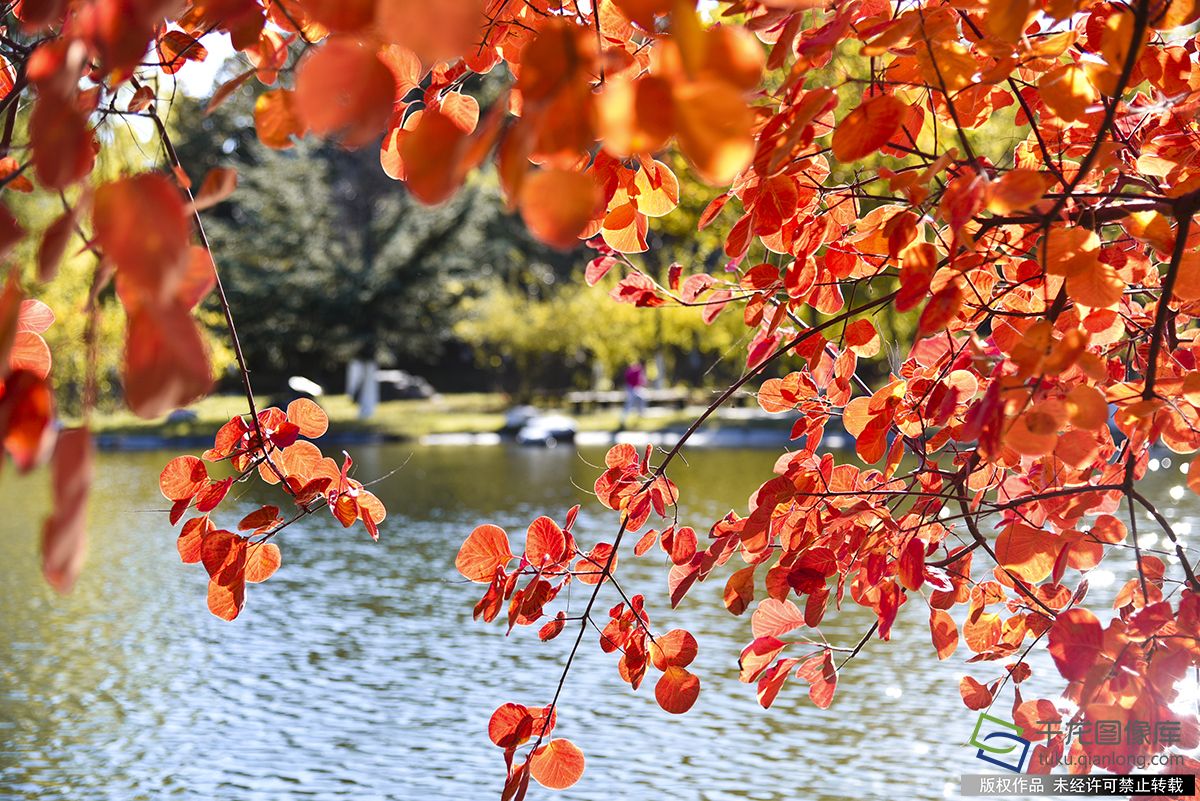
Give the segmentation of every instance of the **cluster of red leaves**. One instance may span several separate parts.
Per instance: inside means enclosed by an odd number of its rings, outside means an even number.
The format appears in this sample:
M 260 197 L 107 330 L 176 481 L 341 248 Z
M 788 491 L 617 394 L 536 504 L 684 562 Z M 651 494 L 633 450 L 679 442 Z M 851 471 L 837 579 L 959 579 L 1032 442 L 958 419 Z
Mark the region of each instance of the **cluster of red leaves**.
M 92 445 L 87 429 L 59 430 L 54 423 L 54 397 L 50 379 L 51 353 L 42 335 L 55 321 L 54 313 L 41 301 L 25 297 L 14 270 L 0 296 L 0 439 L 4 451 L 22 474 L 49 460 L 52 472 L 53 507 L 42 528 L 42 568 L 47 581 L 61 593 L 70 590 L 81 570 L 86 546 L 86 507 L 92 472 Z
M 299 437 L 318 438 L 326 433 L 329 419 L 319 405 L 305 398 L 291 402 L 285 412 L 274 407 L 263 410 L 248 423 L 242 416 L 234 417 L 217 432 L 213 448 L 204 452 L 203 459 L 188 455 L 173 458 L 160 473 L 159 486 L 164 497 L 171 502 L 170 519 L 173 526 L 192 510 L 201 514 L 184 521 L 177 545 L 183 563 L 202 562 L 209 576 L 208 607 L 213 614 L 226 620 L 235 619 L 245 605 L 245 584 L 266 581 L 281 565 L 281 552 L 273 540 L 285 527 L 324 507 L 346 528 L 361 520 L 373 539 L 378 539 L 378 526 L 387 512 L 377 497 L 348 475 L 353 463 L 347 454 L 340 469 L 333 459 L 323 456 L 315 444 Z M 256 473 L 269 484 L 281 485 L 295 508 L 294 516 L 286 519 L 278 506 L 265 505 L 241 518 L 236 532 L 216 528 L 210 516 L 224 500 L 233 484 Z M 210 477 L 207 463 L 228 462 L 235 474 L 218 479 Z
M 496 526 L 484 523 L 473 530 L 460 547 L 455 566 L 466 579 L 489 586 L 473 611 L 475 619 L 495 620 L 507 600 L 509 634 L 518 625 L 532 625 L 547 617 L 547 608 L 573 580 L 596 589 L 605 582 L 614 581 L 617 561 L 614 543 L 601 542 L 584 552 L 572 532 L 580 506 L 570 509 L 563 527 L 547 517 L 538 517 L 527 528 L 524 553 L 509 572 L 515 558 L 507 532 Z M 664 710 L 680 715 L 692 707 L 699 694 L 699 678 L 687 669 L 697 654 L 697 640 L 687 631 L 676 629 L 654 636 L 642 595 L 633 595 L 609 610 L 609 621 L 600 632 L 599 643 L 603 653 L 619 651 L 618 674 L 636 691 L 652 666 L 661 673 L 655 688 L 655 698 Z M 556 719 L 556 699 L 535 714 L 525 707 L 510 702 L 497 709 L 489 729 L 493 742 L 504 748 L 509 775 L 504 793 L 505 798 L 523 798 L 530 776 L 546 787 L 561 789 L 577 781 L 583 769 L 583 754 L 569 740 L 552 740 L 542 745 Z M 674 484 L 651 468 L 652 447 L 640 455 L 630 445 L 616 445 L 606 455 L 606 469 L 595 482 L 596 494 L 606 506 L 621 512 L 621 534 L 642 530 L 652 513 L 665 518 L 674 508 L 678 494 Z M 657 541 L 680 564 L 700 568 L 704 557 L 696 552 L 696 532 L 671 525 L 663 531 L 647 530 L 634 552 L 640 557 Z M 570 618 L 567 610 L 560 610 L 539 628 L 539 640 L 548 642 L 562 633 L 569 620 L 588 620 L 595 597 L 594 593 L 582 618 Z M 516 749 L 533 739 L 529 754 L 521 764 L 513 763 Z

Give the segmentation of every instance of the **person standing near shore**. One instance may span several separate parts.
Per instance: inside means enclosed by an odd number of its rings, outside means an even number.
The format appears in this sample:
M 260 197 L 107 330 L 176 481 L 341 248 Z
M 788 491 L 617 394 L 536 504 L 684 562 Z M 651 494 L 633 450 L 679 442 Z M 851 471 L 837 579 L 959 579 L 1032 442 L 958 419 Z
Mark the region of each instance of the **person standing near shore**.
M 624 408 L 621 421 L 621 427 L 624 428 L 631 412 L 636 411 L 639 416 L 645 413 L 646 405 L 644 390 L 646 383 L 646 372 L 640 361 L 635 361 L 625 370 L 624 379 L 626 392 Z

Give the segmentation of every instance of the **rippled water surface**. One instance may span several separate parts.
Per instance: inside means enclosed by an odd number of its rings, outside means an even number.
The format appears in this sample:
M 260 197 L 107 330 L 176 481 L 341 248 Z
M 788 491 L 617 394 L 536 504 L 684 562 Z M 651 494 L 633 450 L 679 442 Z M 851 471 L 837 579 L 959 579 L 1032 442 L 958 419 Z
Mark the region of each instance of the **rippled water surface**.
M 203 568 L 179 563 L 155 482 L 165 454 L 112 454 L 101 457 L 92 513 L 89 563 L 73 596 L 56 598 L 37 575 L 36 538 L 47 497 L 44 476 L 3 477 L 0 500 L 0 797 L 4 799 L 429 799 L 498 798 L 504 763 L 484 732 L 490 712 L 503 700 L 545 704 L 553 691 L 571 636 L 540 645 L 531 629 L 505 639 L 502 625 L 474 623 L 470 611 L 483 588 L 460 582 L 452 564 L 458 546 L 475 523 L 489 520 L 517 532 L 542 511 L 559 518 L 577 501 L 586 504 L 575 532 L 585 543 L 612 537 L 614 517 L 572 485 L 591 486 L 602 452 L 503 448 L 389 448 L 356 448 L 361 478 L 382 474 L 410 459 L 380 490 L 391 512 L 378 545 L 359 528 L 344 532 L 324 515 L 282 536 L 284 566 L 270 582 L 250 587 L 247 609 L 232 625 L 208 615 Z M 748 616 L 734 619 L 720 605 L 724 577 L 698 585 L 676 612 L 664 603 L 666 569 L 657 550 L 641 560 L 622 559 L 630 589 L 647 592 L 656 625 L 689 627 L 700 639 L 701 699 L 688 715 L 672 718 L 657 708 L 650 684 L 633 694 L 617 675 L 615 656 L 602 654 L 590 633 L 563 696 L 558 733 L 580 743 L 589 757 L 585 777 L 561 799 L 748 799 L 939 798 L 956 795 L 958 775 L 982 768 L 963 744 L 975 722 L 958 699 L 957 680 L 966 667 L 982 679 L 996 675 L 994 666 L 964 666 L 961 652 L 944 664 L 933 659 L 920 599 L 904 608 L 892 642 L 871 641 L 841 675 L 837 698 L 829 711 L 813 708 L 801 682 L 788 686 L 770 711 L 757 706 L 752 686 L 737 683 L 737 654 L 750 637 Z M 692 453 L 679 473 L 684 521 L 704 527 L 732 507 L 744 512 L 747 495 L 771 472 L 770 451 L 713 451 Z M 829 615 L 823 632 L 832 642 L 852 646 L 872 619 L 856 608 Z M 227 526 L 271 495 L 255 488 L 218 520 Z

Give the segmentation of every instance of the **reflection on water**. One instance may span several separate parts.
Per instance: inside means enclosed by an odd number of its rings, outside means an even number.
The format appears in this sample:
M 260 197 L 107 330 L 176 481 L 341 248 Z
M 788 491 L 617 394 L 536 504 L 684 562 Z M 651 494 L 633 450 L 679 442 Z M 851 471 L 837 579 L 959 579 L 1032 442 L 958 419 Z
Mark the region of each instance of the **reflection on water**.
M 504 639 L 502 626 L 473 623 L 470 611 L 482 588 L 460 582 L 452 565 L 457 547 L 475 523 L 488 520 L 519 532 L 539 512 L 559 518 L 576 501 L 585 504 L 576 532 L 586 544 L 612 536 L 614 518 L 575 487 L 590 487 L 603 453 L 495 448 L 417 449 L 402 471 L 378 488 L 391 512 L 378 545 L 359 529 L 344 531 L 322 516 L 283 537 L 284 566 L 270 582 L 250 587 L 247 610 L 235 624 L 222 623 L 206 612 L 204 570 L 179 563 L 155 485 L 164 454 L 105 455 L 99 464 L 88 566 L 73 596 L 58 599 L 40 582 L 35 540 L 48 497 L 42 476 L 0 481 L 0 503 L 6 511 L 0 544 L 0 799 L 483 799 L 497 797 L 503 773 L 501 754 L 485 737 L 486 720 L 502 700 L 544 704 L 551 694 L 572 636 L 535 646 L 531 629 Z M 654 704 L 652 680 L 635 695 L 618 678 L 615 657 L 600 653 L 590 635 L 563 697 L 559 732 L 583 746 L 589 766 L 581 783 L 558 797 L 573 799 L 943 798 L 962 773 L 981 770 L 964 743 L 975 721 L 956 694 L 962 654 L 937 664 L 919 598 L 905 607 L 891 643 L 872 641 L 841 676 L 836 700 L 829 711 L 812 707 L 801 682 L 786 688 L 770 711 L 758 708 L 752 686 L 737 683 L 737 653 L 750 638 L 748 618 L 732 619 L 721 606 L 722 580 L 698 585 L 679 611 L 664 604 L 666 570 L 657 551 L 641 560 L 621 560 L 631 590 L 647 592 L 656 625 L 690 627 L 702 644 L 695 667 L 705 690 L 689 715 L 669 717 Z M 683 491 L 683 519 L 699 528 L 733 507 L 744 512 L 747 496 L 769 473 L 774 454 L 758 450 L 689 453 L 689 465 L 674 474 Z M 872 619 L 856 608 L 829 615 L 823 633 L 836 644 L 853 645 Z M 357 448 L 361 477 L 383 474 L 409 457 L 410 447 Z M 230 525 L 259 498 L 256 487 L 220 520 Z M 1000 668 L 974 665 L 972 674 L 987 679 Z M 1174 469 L 1158 482 L 1180 483 Z

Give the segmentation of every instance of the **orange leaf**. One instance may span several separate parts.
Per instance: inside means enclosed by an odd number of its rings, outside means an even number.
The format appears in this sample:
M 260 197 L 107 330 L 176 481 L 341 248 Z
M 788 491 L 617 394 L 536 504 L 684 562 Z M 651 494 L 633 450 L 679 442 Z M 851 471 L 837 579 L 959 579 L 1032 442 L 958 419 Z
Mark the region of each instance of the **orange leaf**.
M 140 308 L 133 311 L 128 320 L 123 378 L 127 403 L 133 412 L 142 418 L 154 418 L 191 403 L 208 392 L 212 383 L 207 350 L 196 324 L 183 308 L 176 307 L 160 311 L 150 308 Z
M 533 752 L 530 758 L 530 773 L 537 782 L 548 789 L 561 790 L 574 785 L 581 777 L 585 768 L 585 760 L 582 751 L 569 740 L 562 738 L 554 738 Z
M 682 667 L 678 666 L 669 666 L 664 672 L 655 686 L 655 697 L 661 707 L 670 714 L 682 714 L 687 712 L 694 704 L 698 697 L 700 690 L 700 683 L 699 678 Z
M 1108 420 L 1108 405 L 1103 393 L 1093 387 L 1081 384 L 1073 388 L 1067 396 L 1065 401 L 1070 421 L 1074 426 L 1091 431 L 1097 430 L 1105 426 Z
M 305 123 L 299 115 L 295 91 L 286 89 L 274 89 L 259 96 L 256 101 L 254 111 L 255 127 L 260 141 L 271 149 L 287 149 L 294 146 L 293 137 L 303 137 L 307 129 Z
M 228 168 L 218 167 L 210 170 L 206 175 L 198 191 L 195 195 L 193 208 L 198 212 L 212 207 L 233 195 L 238 185 L 238 174 L 236 168 Z
M 755 566 L 751 566 L 734 571 L 727 581 L 724 593 L 724 603 L 727 609 L 734 615 L 741 615 L 754 599 L 754 578 Z
M 208 595 L 208 603 L 211 613 L 230 622 L 237 617 L 244 605 L 245 597 L 247 546 L 246 540 L 228 531 L 216 530 L 204 537 L 201 547 L 201 559 L 210 577 Z
M 952 617 L 945 611 L 938 609 L 931 609 L 930 626 L 932 638 L 939 660 L 944 660 L 953 654 L 957 647 L 959 640 L 958 628 Z
M 919 538 L 914 536 L 909 539 L 899 559 L 897 576 L 903 586 L 908 589 L 914 591 L 918 590 L 924 582 L 924 569 L 925 543 Z
M 601 199 L 599 189 L 590 176 L 570 170 L 549 169 L 536 172 L 526 178 L 520 189 L 519 202 L 522 218 L 532 234 L 538 239 L 554 247 L 565 250 L 578 244 L 578 237 L 596 215 L 598 203 Z
M 340 32 L 357 31 L 370 25 L 374 21 L 376 4 L 375 0 L 307 0 L 304 6 L 312 20 L 330 30 Z
M 1047 179 L 1035 170 L 1022 168 L 1016 168 L 1004 174 L 999 181 L 992 185 L 987 205 L 988 210 L 999 215 L 1005 215 L 1031 207 L 1042 198 L 1047 187 Z
M 203 541 L 206 536 L 215 529 L 208 516 L 204 515 L 199 517 L 193 518 L 184 523 L 177 541 L 177 549 L 183 563 L 196 563 L 201 562 Z
M 504 748 L 513 748 L 527 741 L 531 737 L 533 726 L 533 719 L 527 707 L 513 703 L 505 703 L 496 709 L 489 721 L 488 730 L 489 737 L 495 745 Z
M 86 428 L 67 430 L 59 434 L 52 461 L 52 476 L 54 491 L 54 510 L 44 524 L 42 535 L 42 567 L 45 578 L 57 591 L 65 593 L 71 589 L 81 569 L 84 560 L 86 539 L 86 506 L 92 478 L 93 445 L 90 433 Z
M 1003 530 L 998 537 L 995 544 L 995 552 L 1000 565 L 1028 583 L 1040 582 L 1050 575 L 1060 544 L 1057 538 L 1052 534 L 1022 523 L 1013 523 Z
M 679 148 L 705 180 L 717 185 L 729 183 L 753 159 L 754 147 L 752 132 L 754 119 L 740 92 L 724 81 L 713 80 L 686 83 L 675 87 L 676 135 Z
M 173 501 L 189 500 L 207 486 L 209 479 L 206 466 L 199 458 L 189 455 L 173 458 L 161 471 L 159 479 L 159 487 L 165 499 Z
M 879 95 L 866 101 L 843 119 L 834 132 L 832 140 L 833 154 L 838 161 L 846 163 L 863 158 L 881 149 L 900 128 L 907 108 L 901 101 L 889 95 Z
M 55 277 L 71 237 L 75 234 L 76 219 L 76 208 L 74 207 L 58 217 L 44 232 L 38 251 L 38 282 L 50 282 Z
M 660 670 L 665 670 L 669 667 L 685 667 L 693 661 L 697 654 L 697 643 L 694 636 L 688 631 L 681 629 L 674 629 L 652 640 L 650 647 L 650 653 L 654 666 Z
M 992 703 L 993 693 L 985 686 L 970 676 L 964 676 L 960 681 L 960 693 L 967 708 L 974 710 L 984 709 Z
M 24 295 L 18 280 L 18 270 L 10 269 L 8 278 L 3 291 L 0 295 L 0 377 L 7 375 L 11 369 L 10 362 L 11 354 L 19 328 L 19 323 Z
M 434 205 L 448 199 L 456 191 L 462 180 L 460 160 L 460 150 L 467 136 L 452 118 L 437 111 L 425 110 L 416 125 L 400 142 L 399 153 L 405 167 L 408 190 L 420 201 L 428 205 Z
M 46 378 L 50 372 L 51 362 L 51 355 L 47 343 L 38 335 L 30 332 L 17 330 L 8 359 L 8 368 L 14 371 L 21 370 L 27 371 L 42 379 Z
M 366 145 L 384 130 L 391 116 L 396 86 L 392 73 L 373 50 L 353 39 L 331 38 L 302 60 L 297 72 L 295 98 L 299 118 L 317 135 L 338 139 L 344 146 L 354 148 Z
M 497 568 L 505 565 L 513 558 L 507 534 L 504 530 L 494 525 L 485 524 L 474 529 L 461 546 L 455 564 L 460 573 L 471 581 L 479 583 L 490 583 L 494 577 Z
M 765 598 L 756 609 L 751 618 L 752 632 L 756 638 L 768 637 L 778 637 L 804 625 L 804 618 L 798 607 L 790 600 L 779 601 L 773 598 Z
M 550 517 L 542 516 L 532 521 L 527 530 L 525 557 L 533 567 L 558 564 L 564 559 L 566 548 L 566 537 L 561 528 Z
M 251 583 L 260 583 L 268 579 L 277 571 L 281 564 L 281 553 L 279 548 L 275 543 L 267 542 L 265 543 L 252 544 L 248 547 L 245 570 L 245 581 Z
M 478 52 L 481 33 L 486 23 L 484 16 L 484 3 L 480 0 L 446 0 L 433 4 L 420 0 L 388 0 L 375 3 L 376 26 L 381 32 L 385 41 L 398 43 L 410 49 L 426 64 Z
M 266 505 L 248 514 L 238 523 L 237 528 L 240 531 L 253 530 L 258 530 L 270 527 L 280 520 L 279 513 L 279 508 L 273 505 Z
M 329 421 L 327 413 L 315 402 L 306 398 L 299 398 L 289 404 L 286 412 L 288 420 L 297 425 L 302 436 L 315 439 L 324 435 L 328 429 Z
M 1042 75 L 1038 82 L 1038 88 L 1042 99 L 1050 110 L 1060 119 L 1070 122 L 1079 120 L 1084 117 L 1089 106 L 1098 100 L 1099 95 L 1089 80 L 1083 67 L 1075 64 L 1066 64 L 1053 69 Z
M 169 179 L 161 173 L 144 173 L 104 184 L 96 192 L 93 214 L 95 233 L 100 246 L 116 265 L 122 282 L 133 293 L 121 292 L 127 310 L 133 301 L 162 305 L 172 299 L 189 263 L 190 223 L 182 196 Z
M 52 441 L 53 431 L 50 427 L 53 411 L 53 397 L 49 386 L 43 377 L 24 370 L 15 370 L 0 385 L 0 435 L 3 439 L 3 446 L 21 472 L 27 472 L 39 463 L 45 454 L 45 447 Z
M 922 312 L 918 322 L 918 335 L 925 336 L 944 329 L 957 314 L 962 305 L 963 294 L 961 289 L 955 281 L 948 284 L 933 296 Z
M 29 127 L 35 171 L 39 182 L 47 189 L 63 189 L 86 176 L 91 172 L 95 160 L 92 134 L 88 127 L 86 116 L 71 102 L 62 98 L 54 90 L 39 94 L 30 118 Z
M 1063 677 L 1072 681 L 1083 679 L 1098 659 L 1103 648 L 1103 632 L 1100 622 L 1092 612 L 1081 608 L 1073 608 L 1059 614 L 1050 629 L 1048 640 L 1049 651 Z
M 1070 273 L 1066 279 L 1066 291 L 1071 298 L 1079 303 L 1095 308 L 1111 307 L 1119 302 L 1125 289 L 1125 284 L 1111 265 L 1097 260 L 1089 267 Z

